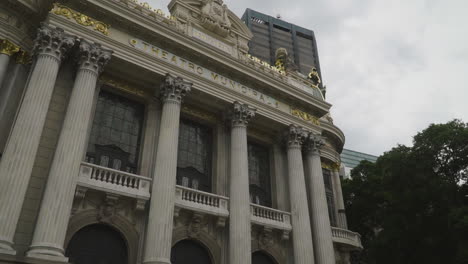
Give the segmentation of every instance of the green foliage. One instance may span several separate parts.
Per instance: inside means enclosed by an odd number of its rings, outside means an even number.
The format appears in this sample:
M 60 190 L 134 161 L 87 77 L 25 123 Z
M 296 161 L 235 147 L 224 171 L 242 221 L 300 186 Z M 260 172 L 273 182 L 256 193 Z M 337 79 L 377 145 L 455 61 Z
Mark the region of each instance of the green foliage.
M 374 163 L 363 161 L 352 172 L 352 180 L 343 181 L 343 192 L 345 197 L 349 228 L 360 233 L 365 249 L 354 257 L 353 262 L 363 264 L 409 263 L 414 264 L 424 263 L 429 264 L 468 264 L 468 183 L 468 124 L 455 120 L 445 124 L 433 124 L 415 136 L 412 147 L 398 146 L 385 153 Z

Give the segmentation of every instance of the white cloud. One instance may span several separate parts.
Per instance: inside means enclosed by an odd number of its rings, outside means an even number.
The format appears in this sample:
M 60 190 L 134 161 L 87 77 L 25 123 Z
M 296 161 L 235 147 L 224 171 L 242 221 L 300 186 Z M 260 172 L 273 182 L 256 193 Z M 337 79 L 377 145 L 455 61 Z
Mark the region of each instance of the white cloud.
M 461 0 L 391 0 L 363 0 L 359 1 L 345 0 L 300 0 L 294 1 L 258 0 L 254 1 L 240 0 L 225 1 L 237 15 L 241 16 L 247 7 L 271 15 L 281 14 L 284 20 L 314 30 L 317 38 L 322 74 L 328 89 L 327 100 L 333 104 L 332 113 L 336 123 L 345 133 L 347 140 L 345 147 L 359 151 L 380 154 L 399 143 L 411 144 L 411 137 L 431 123 L 445 122 L 457 117 L 468 122 L 468 89 L 465 88 L 468 80 L 468 2 Z M 153 6 L 168 10 L 164 7 L 170 1 L 148 1 Z

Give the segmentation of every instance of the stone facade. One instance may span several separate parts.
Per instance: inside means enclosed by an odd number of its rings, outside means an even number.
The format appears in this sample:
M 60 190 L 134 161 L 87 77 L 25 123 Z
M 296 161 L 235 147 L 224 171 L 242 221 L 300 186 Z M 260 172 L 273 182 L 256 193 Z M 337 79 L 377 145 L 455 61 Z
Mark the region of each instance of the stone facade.
M 248 54 L 248 42 L 252 37 L 251 31 L 219 0 L 174 0 L 169 4 L 170 16 L 134 0 L 100 0 L 68 1 L 66 6 L 48 1 L 7 1 L 0 4 L 0 263 L 84 263 L 76 245 L 87 246 L 81 239 L 101 240 L 105 235 L 92 238 L 82 234 L 90 227 L 110 227 L 124 242 L 121 263 L 185 263 L 176 254 L 183 255 L 182 241 L 195 242 L 213 264 L 234 264 L 257 263 L 262 257 L 273 263 L 349 263 L 349 251 L 361 249 L 359 234 L 347 230 L 339 173 L 340 154 L 345 137 L 329 116 L 331 104 L 326 102 L 318 87 L 294 72 L 284 72 Z M 183 131 L 188 126 L 199 133 L 186 151 Z M 331 205 L 325 195 L 327 182 L 322 170 L 329 170 L 333 197 Z M 102 115 L 113 116 L 109 132 L 108 139 L 98 135 L 106 129 Z M 252 157 L 253 150 L 262 152 L 264 159 Z M 256 171 L 251 161 L 260 161 Z M 193 152 L 192 147 L 198 144 L 202 147 Z

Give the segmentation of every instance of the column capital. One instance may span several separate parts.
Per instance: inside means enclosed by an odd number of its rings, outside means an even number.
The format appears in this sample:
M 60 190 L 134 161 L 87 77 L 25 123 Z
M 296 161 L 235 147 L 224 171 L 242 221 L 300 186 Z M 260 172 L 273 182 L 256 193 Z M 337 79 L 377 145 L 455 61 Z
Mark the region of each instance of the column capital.
M 300 148 L 304 142 L 307 137 L 307 131 L 306 131 L 301 127 L 293 125 L 290 125 L 287 131 L 286 138 L 288 148 Z
M 68 51 L 73 47 L 76 41 L 76 37 L 66 34 L 62 28 L 54 28 L 47 25 L 43 23 L 38 30 L 37 36 L 34 42 L 34 46 L 33 50 L 35 55 L 49 55 L 54 57 L 58 60 L 63 59 Z
M 0 54 L 4 54 L 10 56 L 11 56 L 16 53 L 19 52 L 20 49 L 21 48 L 7 39 L 2 39 L 4 40 L 0 40 Z
M 256 109 L 246 104 L 243 104 L 237 101 L 236 100 L 233 104 L 233 109 L 232 107 L 230 118 L 233 126 L 239 126 L 239 125 L 243 126 L 247 126 L 247 125 L 251 118 L 255 116 Z
M 85 69 L 90 70 L 98 74 L 102 72 L 105 66 L 111 58 L 113 51 L 106 49 L 102 48 L 100 44 L 96 43 L 92 43 L 85 40 L 81 40 L 79 48 L 79 69 Z
M 192 83 L 186 81 L 182 78 L 173 76 L 168 73 L 165 78 L 161 85 L 160 90 L 161 98 L 164 103 L 168 101 L 172 101 L 180 104 L 183 98 L 187 93 L 191 91 Z
M 318 154 L 319 156 L 321 148 L 325 145 L 323 144 L 325 144 L 322 136 L 318 134 L 310 133 L 309 132 L 306 143 L 306 151 L 310 153 L 311 154 Z

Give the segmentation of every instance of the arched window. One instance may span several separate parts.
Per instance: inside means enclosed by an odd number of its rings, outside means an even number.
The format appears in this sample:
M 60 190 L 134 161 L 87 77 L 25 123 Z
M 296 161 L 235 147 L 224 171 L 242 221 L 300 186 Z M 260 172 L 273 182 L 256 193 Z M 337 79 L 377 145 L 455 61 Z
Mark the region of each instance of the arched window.
M 74 234 L 69 243 L 66 252 L 66 256 L 69 257 L 69 262 L 75 264 L 128 264 L 128 254 L 127 245 L 125 240 L 118 231 L 104 224 L 92 224 L 81 229 L 76 233 Z
M 272 257 L 265 253 L 261 251 L 257 251 L 252 254 L 252 264 L 277 264 L 277 263 Z
M 138 164 L 144 114 L 144 105 L 126 98 L 105 91 L 101 91 L 98 99 L 87 151 L 86 161 L 92 163 L 102 166 L 132 173 L 136 173 Z
M 182 240 L 177 243 L 172 247 L 171 254 L 171 264 L 211 264 L 212 262 L 210 255 L 206 248 L 201 245 L 195 241 L 191 240 Z
M 257 204 L 270 207 L 271 205 L 271 194 L 269 160 L 269 152 L 268 148 L 249 142 L 248 145 L 248 160 L 249 182 L 249 187 L 251 202 Z
M 324 183 L 325 187 L 326 195 L 328 210 L 330 221 L 331 226 L 336 226 L 335 207 L 334 196 L 332 183 L 331 178 L 331 171 L 328 169 L 322 168 Z
M 207 192 L 211 192 L 212 148 L 212 132 L 211 128 L 202 125 L 188 120 L 182 119 L 180 123 L 177 167 L 177 184 L 182 186 Z

